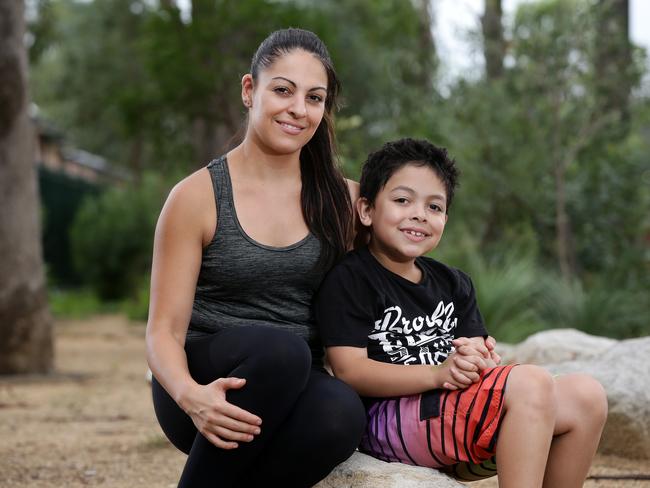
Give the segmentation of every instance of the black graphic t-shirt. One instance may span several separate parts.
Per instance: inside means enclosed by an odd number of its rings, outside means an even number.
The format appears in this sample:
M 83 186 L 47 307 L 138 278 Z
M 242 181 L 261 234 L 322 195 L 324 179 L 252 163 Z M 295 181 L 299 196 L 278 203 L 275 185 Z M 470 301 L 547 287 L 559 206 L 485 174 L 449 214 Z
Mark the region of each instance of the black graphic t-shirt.
M 324 346 L 343 346 L 366 347 L 369 359 L 396 364 L 441 364 L 453 350 L 451 341 L 457 337 L 487 336 L 487 332 L 477 305 L 473 286 L 469 277 L 463 272 L 426 257 L 418 257 L 415 262 L 422 271 L 421 283 L 413 283 L 383 267 L 365 247 L 347 254 L 344 260 L 332 269 L 322 284 L 315 301 L 315 313 Z

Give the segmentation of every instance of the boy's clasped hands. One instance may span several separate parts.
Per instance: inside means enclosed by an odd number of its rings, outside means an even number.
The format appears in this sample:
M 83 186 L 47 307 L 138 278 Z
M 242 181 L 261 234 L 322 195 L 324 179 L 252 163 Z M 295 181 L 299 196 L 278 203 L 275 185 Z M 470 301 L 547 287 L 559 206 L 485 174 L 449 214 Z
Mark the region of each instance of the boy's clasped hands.
M 456 338 L 452 342 L 456 350 L 440 365 L 434 366 L 443 376 L 443 388 L 451 390 L 463 389 L 478 381 L 483 371 L 496 366 L 500 363 L 501 358 L 495 351 L 496 340 L 489 335 L 487 338 L 479 337 L 462 337 Z

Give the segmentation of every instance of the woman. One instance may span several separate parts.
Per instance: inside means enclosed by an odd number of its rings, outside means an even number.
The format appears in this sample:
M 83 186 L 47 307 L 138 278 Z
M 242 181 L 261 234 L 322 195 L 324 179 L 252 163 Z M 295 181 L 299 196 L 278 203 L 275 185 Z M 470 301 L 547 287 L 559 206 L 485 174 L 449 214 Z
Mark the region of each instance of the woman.
M 159 218 L 155 237 L 149 320 L 147 328 L 147 358 L 154 376 L 153 397 L 158 421 L 171 442 L 188 456 L 179 487 L 274 486 L 312 487 L 354 451 L 360 439 L 365 420 L 364 408 L 352 388 L 326 374 L 322 367 L 322 351 L 310 310 L 312 296 L 326 271 L 350 247 L 353 235 L 352 201 L 357 198 L 357 185 L 344 179 L 336 168 L 331 119 L 339 86 L 329 55 L 317 35 L 300 29 L 275 31 L 261 44 L 253 58 L 250 73 L 241 78 L 243 104 L 249 110 L 245 136 L 241 145 L 180 182 L 171 192 Z

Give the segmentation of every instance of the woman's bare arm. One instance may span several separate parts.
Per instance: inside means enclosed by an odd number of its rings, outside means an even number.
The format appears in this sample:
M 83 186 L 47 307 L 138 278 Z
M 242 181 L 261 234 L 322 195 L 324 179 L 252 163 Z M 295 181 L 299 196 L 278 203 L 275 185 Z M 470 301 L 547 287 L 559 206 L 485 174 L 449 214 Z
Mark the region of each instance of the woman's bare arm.
M 259 430 L 260 418 L 227 402 L 225 398 L 225 390 L 232 388 L 242 388 L 245 384 L 245 379 L 231 378 L 221 378 L 208 385 L 200 385 L 194 381 L 189 372 L 184 347 L 201 261 L 203 247 L 211 240 L 216 224 L 216 213 L 210 178 L 206 170 L 201 170 L 181 182 L 172 190 L 162 211 L 156 229 L 152 268 L 150 308 L 146 334 L 147 360 L 156 379 L 185 412 L 191 416 L 198 430 L 218 447 L 227 449 L 237 447 L 236 441 L 250 441 Z

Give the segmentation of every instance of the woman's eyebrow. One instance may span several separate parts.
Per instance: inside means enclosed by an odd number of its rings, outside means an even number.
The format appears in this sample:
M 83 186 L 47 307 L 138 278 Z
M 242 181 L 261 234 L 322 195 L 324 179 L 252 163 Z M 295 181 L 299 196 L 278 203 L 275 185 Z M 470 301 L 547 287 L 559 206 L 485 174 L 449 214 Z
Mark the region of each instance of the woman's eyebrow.
M 297 87 L 296 83 L 289 79 L 281 76 L 277 76 L 277 77 L 272 78 L 272 80 L 283 80 L 291 84 L 294 88 Z M 318 90 L 322 90 L 327 91 L 326 87 L 318 86 L 312 88 L 308 91 Z

